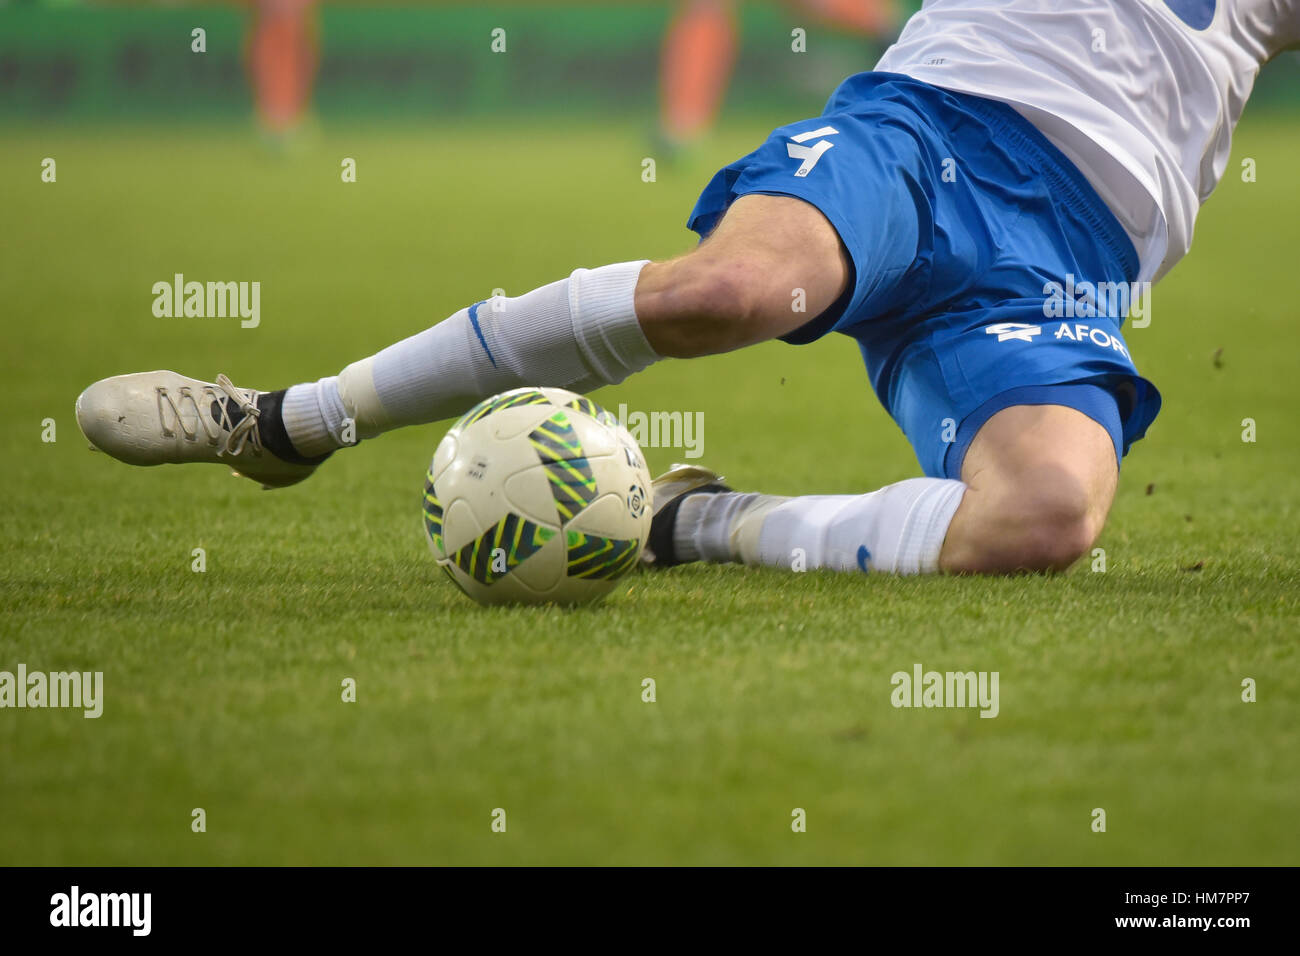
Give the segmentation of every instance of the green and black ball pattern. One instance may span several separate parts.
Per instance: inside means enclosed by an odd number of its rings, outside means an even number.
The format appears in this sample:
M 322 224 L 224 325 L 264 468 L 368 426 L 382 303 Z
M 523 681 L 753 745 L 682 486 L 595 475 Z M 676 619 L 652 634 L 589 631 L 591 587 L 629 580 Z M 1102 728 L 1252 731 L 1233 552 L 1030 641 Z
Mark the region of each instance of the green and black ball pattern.
M 426 476 L 423 510 L 426 531 L 436 551 L 478 582 L 487 586 L 504 577 L 553 537 L 556 531 L 510 512 L 476 539 L 447 555 L 443 543 L 443 508 L 435 493 L 432 472 Z M 564 411 L 557 411 L 533 430 L 528 436 L 547 475 L 561 528 L 597 498 L 596 480 L 575 428 Z M 567 572 L 569 577 L 613 580 L 634 569 L 639 555 L 639 541 L 613 538 L 565 529 Z M 466 413 L 455 427 L 461 429 L 501 409 L 550 402 L 545 393 L 531 390 L 485 400 Z M 615 420 L 592 399 L 580 397 L 565 406 L 607 423 Z
M 503 409 L 529 405 L 546 404 L 550 401 L 543 392 L 535 390 L 526 390 L 491 397 L 480 402 L 463 415 L 453 426 L 453 430 L 460 430 L 499 410 Z
M 537 551 L 557 533 L 553 529 L 540 525 L 509 512 L 477 539 L 459 549 L 452 558 L 458 567 L 478 582 L 489 585 L 510 573 L 517 565 Z
M 571 520 L 596 498 L 597 492 L 596 483 L 590 464 L 583 451 L 576 432 L 564 412 L 557 412 L 530 433 L 529 438 L 546 470 L 557 511 L 563 523 Z

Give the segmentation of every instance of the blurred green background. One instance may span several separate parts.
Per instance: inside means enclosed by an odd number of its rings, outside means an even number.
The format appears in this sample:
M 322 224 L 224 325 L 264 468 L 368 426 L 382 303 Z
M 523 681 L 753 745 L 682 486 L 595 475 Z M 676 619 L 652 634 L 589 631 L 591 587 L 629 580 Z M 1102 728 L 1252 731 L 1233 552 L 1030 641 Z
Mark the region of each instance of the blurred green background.
M 533 114 L 638 115 L 654 117 L 659 47 L 674 4 L 662 2 L 467 4 L 324 4 L 320 8 L 321 59 L 314 100 L 319 114 L 326 119 L 385 117 L 424 121 L 435 117 Z M 250 110 L 244 66 L 248 4 L 12 4 L 0 6 L 0 116 L 52 119 L 232 118 Z M 873 65 L 882 43 L 845 36 L 799 12 L 772 2 L 740 5 L 741 46 L 727 104 L 728 110 L 798 110 L 820 105 L 840 78 Z M 806 29 L 813 56 L 790 54 L 790 31 L 798 25 Z M 190 53 L 190 30 L 206 29 L 208 53 Z M 506 28 L 506 56 L 489 50 L 492 29 Z
M 327 3 L 320 6 L 321 58 L 314 99 L 319 116 L 328 120 L 398 118 L 426 121 L 435 117 L 537 114 L 641 116 L 654 121 L 659 46 L 673 3 L 617 0 L 613 2 L 451 3 Z M 204 120 L 245 116 L 250 108 L 245 71 L 245 32 L 251 3 L 156 3 L 16 2 L 0 3 L 0 119 Z M 728 116 L 747 113 L 802 115 L 820 106 L 839 79 L 873 65 L 885 42 L 847 35 L 792 4 L 749 1 L 739 4 L 741 41 L 726 105 Z M 1261 75 L 1252 106 L 1300 107 L 1300 53 L 1281 56 Z M 507 27 L 507 55 L 489 55 L 490 31 Z M 790 32 L 795 26 L 807 30 L 807 54 L 791 55 Z M 190 52 L 190 31 L 197 26 L 207 30 L 207 54 Z M 895 5 L 902 15 L 919 8 L 919 0 L 903 0 Z

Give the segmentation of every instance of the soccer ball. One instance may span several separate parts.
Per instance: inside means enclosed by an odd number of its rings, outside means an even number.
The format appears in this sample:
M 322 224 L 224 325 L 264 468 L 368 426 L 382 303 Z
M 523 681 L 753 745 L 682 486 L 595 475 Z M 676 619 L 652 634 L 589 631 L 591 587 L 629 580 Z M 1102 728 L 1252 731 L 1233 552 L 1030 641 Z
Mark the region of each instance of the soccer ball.
M 524 603 L 585 604 L 604 596 L 638 561 L 651 525 L 650 476 L 639 446 L 617 419 L 590 399 L 562 389 L 529 387 L 511 390 L 484 400 L 463 416 L 439 443 L 426 479 L 423 512 L 424 531 L 436 561 L 463 592 L 481 604 Z

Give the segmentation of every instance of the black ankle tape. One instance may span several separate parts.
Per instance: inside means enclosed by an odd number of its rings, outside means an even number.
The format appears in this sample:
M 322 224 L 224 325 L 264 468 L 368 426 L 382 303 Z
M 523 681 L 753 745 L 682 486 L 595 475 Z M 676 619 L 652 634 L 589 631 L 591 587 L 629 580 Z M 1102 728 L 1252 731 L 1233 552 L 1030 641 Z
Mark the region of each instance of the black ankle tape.
M 306 457 L 300 454 L 294 446 L 284 426 L 282 415 L 282 402 L 287 390 L 279 390 L 272 392 L 259 394 L 256 401 L 259 412 L 258 423 L 259 436 L 263 445 L 277 457 L 286 462 L 303 465 L 316 465 L 328 458 L 332 452 L 316 457 Z
M 683 501 L 692 495 L 704 493 L 711 494 L 731 492 L 731 487 L 715 482 L 683 493 L 671 501 L 652 519 L 651 530 L 645 545 L 655 557 L 654 565 L 658 567 L 667 567 L 685 563 L 678 559 L 674 543 L 675 526 L 678 512 Z

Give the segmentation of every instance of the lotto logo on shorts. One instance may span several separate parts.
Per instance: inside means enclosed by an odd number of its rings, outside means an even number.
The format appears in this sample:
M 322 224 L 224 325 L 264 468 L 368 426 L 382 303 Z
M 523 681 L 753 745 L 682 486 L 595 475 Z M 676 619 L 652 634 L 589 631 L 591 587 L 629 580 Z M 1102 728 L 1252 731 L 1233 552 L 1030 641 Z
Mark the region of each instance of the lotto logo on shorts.
M 822 155 L 835 144 L 823 138 L 811 146 L 797 145 L 819 136 L 837 135 L 838 131 L 830 126 L 825 126 L 818 129 L 793 136 L 792 143 L 787 144 L 788 157 L 802 160 L 802 165 L 793 173 L 797 177 L 806 177 L 816 165 Z

